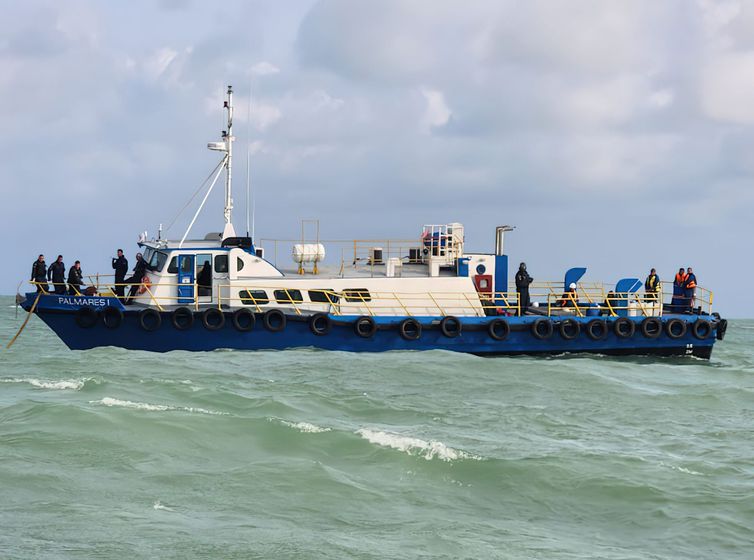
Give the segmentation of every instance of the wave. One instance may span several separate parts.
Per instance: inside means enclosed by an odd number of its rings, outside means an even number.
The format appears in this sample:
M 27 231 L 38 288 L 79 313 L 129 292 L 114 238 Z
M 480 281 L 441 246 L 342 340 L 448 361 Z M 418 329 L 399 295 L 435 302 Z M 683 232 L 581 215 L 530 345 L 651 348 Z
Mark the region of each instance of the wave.
M 87 382 L 95 382 L 93 378 L 58 380 L 44 380 L 33 378 L 7 378 L 5 379 L 0 379 L 0 382 L 5 383 L 25 383 L 41 389 L 64 390 L 79 390 L 83 388 Z
M 98 404 L 110 407 L 119 407 L 153 412 L 174 411 L 178 411 L 214 415 L 228 415 L 228 413 L 219 411 L 215 411 L 197 407 L 187 407 L 157 404 L 144 403 L 118 399 L 110 397 L 105 397 L 99 400 L 89 401 L 92 404 Z
M 450 461 L 462 459 L 482 460 L 481 457 L 459 450 L 450 447 L 439 441 L 426 441 L 418 438 L 363 428 L 356 431 L 356 434 L 373 444 L 398 450 L 413 456 L 420 456 L 427 460 L 438 459 L 445 461 Z
M 166 505 L 162 504 L 160 500 L 157 500 L 153 505 L 153 509 L 156 510 L 170 511 L 171 512 L 175 511 L 174 509 Z
M 332 431 L 332 429 L 328 427 L 322 427 L 306 422 L 299 422 L 295 423 L 284 420 L 278 420 L 283 425 L 295 429 L 303 433 L 323 433 Z

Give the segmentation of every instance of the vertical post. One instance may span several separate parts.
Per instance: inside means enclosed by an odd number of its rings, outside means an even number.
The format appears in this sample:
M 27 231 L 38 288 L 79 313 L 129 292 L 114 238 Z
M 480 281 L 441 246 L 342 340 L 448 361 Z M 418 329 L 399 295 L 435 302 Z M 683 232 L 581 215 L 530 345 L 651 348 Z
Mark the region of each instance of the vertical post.
M 232 86 L 228 86 L 227 91 L 227 99 L 225 106 L 227 113 L 227 129 L 225 138 L 227 157 L 225 166 L 226 170 L 225 209 L 224 207 L 225 224 L 231 224 L 232 218 L 232 151 L 233 135 L 232 131 L 233 119 L 233 110 L 232 101 L 233 93 Z

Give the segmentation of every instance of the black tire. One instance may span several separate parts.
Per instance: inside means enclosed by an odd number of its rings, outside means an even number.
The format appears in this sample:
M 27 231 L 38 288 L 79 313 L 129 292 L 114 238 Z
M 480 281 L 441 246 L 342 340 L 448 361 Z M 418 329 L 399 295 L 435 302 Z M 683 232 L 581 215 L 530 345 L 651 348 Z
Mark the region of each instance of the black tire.
M 560 336 L 565 340 L 573 340 L 577 339 L 580 334 L 581 328 L 580 323 L 574 319 L 568 319 L 560 322 L 559 329 Z
M 144 309 L 138 313 L 138 322 L 140 327 L 147 332 L 153 332 L 160 328 L 162 322 L 162 318 L 160 314 L 157 310 L 150 308 Z
M 634 336 L 636 328 L 635 322 L 626 317 L 618 317 L 613 324 L 613 329 L 616 337 L 621 338 L 630 338 Z
M 712 334 L 713 331 L 712 324 L 707 320 L 699 318 L 693 323 L 691 327 L 692 331 L 692 335 L 699 340 L 703 340 L 709 338 Z
M 593 319 L 587 323 L 586 328 L 586 333 L 588 337 L 592 340 L 596 341 L 603 340 L 607 337 L 609 330 L 608 325 L 606 321 L 601 319 Z
M 174 328 L 182 331 L 190 329 L 193 325 L 195 320 L 193 311 L 187 307 L 179 307 L 172 312 L 171 317 L 171 322 Z
M 457 317 L 453 316 L 445 316 L 440 322 L 439 326 L 442 333 L 445 337 L 452 338 L 456 337 L 460 335 L 462 331 L 462 326 L 461 322 Z
M 495 340 L 500 341 L 504 340 L 507 338 L 511 331 L 509 323 L 504 319 L 498 318 L 491 321 L 488 325 L 487 330 L 490 337 Z
M 646 317 L 640 324 L 640 330 L 642 334 L 645 338 L 654 339 L 658 338 L 662 333 L 663 327 L 662 322 L 659 318 L 653 317 Z
M 249 308 L 239 308 L 232 315 L 232 322 L 233 326 L 237 331 L 244 332 L 252 331 L 255 326 L 256 320 L 254 313 Z
M 109 329 L 117 329 L 122 325 L 124 317 L 123 311 L 117 307 L 111 306 L 105 307 L 101 313 L 102 321 L 105 327 Z
M 417 340 L 421 337 L 422 327 L 420 323 L 414 319 L 410 318 L 402 320 L 399 326 L 399 332 L 402 339 L 410 341 Z
M 286 327 L 287 319 L 284 313 L 278 309 L 270 309 L 263 314 L 263 324 L 266 329 L 271 332 L 282 332 Z
M 314 335 L 321 336 L 329 334 L 332 328 L 332 321 L 328 314 L 324 313 L 316 313 L 310 317 L 308 322 L 310 330 Z
M 371 338 L 376 334 L 377 330 L 377 325 L 373 318 L 368 316 L 362 316 L 357 319 L 354 323 L 354 333 L 363 338 Z
M 536 339 L 542 340 L 547 339 L 551 337 L 554 331 L 554 327 L 552 322 L 548 319 L 542 318 L 538 318 L 531 324 L 531 328 L 532 334 Z
M 92 308 L 87 306 L 88 307 L 82 307 L 77 311 L 75 320 L 77 325 L 81 328 L 87 329 L 95 326 L 98 320 L 98 315 L 96 311 Z
M 218 330 L 224 327 L 225 323 L 225 315 L 219 308 L 208 308 L 201 314 L 202 324 L 207 330 L 214 331 Z
M 665 329 L 668 336 L 672 339 L 677 339 L 681 338 L 686 335 L 687 329 L 687 323 L 681 319 L 671 318 L 665 325 Z

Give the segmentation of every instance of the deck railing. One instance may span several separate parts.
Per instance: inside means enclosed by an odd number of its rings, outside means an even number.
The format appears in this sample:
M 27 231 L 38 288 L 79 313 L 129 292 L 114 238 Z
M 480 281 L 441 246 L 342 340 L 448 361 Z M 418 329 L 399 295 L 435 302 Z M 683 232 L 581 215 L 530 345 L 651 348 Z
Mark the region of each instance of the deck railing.
M 261 312 L 271 307 L 286 308 L 299 315 L 318 310 L 326 311 L 336 315 L 352 314 L 379 315 L 476 315 L 520 315 L 519 300 L 516 292 L 392 292 L 349 290 L 339 291 L 276 285 L 214 283 L 211 295 L 202 294 L 202 288 L 196 284 L 163 283 L 151 284 L 147 282 L 138 284 L 137 295 L 128 297 L 133 284 L 111 282 L 112 275 L 93 275 L 86 277 L 99 296 L 107 296 L 123 301 L 147 296 L 149 303 L 160 309 L 186 304 L 197 310 L 201 307 L 214 306 L 221 309 L 248 305 Z M 568 315 L 583 317 L 590 315 L 616 316 L 625 314 L 633 316 L 662 316 L 665 308 L 673 303 L 672 286 L 664 286 L 658 294 L 640 292 L 628 293 L 606 292 L 602 284 L 578 284 L 576 293 L 562 293 L 562 283 L 535 284 L 530 291 L 530 300 L 535 302 L 529 312 L 547 316 Z M 676 301 L 677 307 L 669 309 L 674 312 L 688 311 L 712 313 L 713 293 L 705 288 L 697 286 L 692 303 L 682 299 Z M 40 286 L 44 293 L 54 293 L 54 287 L 64 287 L 66 295 L 83 296 L 76 285 L 29 282 L 34 286 Z M 304 298 L 302 292 L 317 292 L 319 301 Z M 178 294 L 178 287 L 190 288 L 190 295 Z M 115 293 L 115 287 L 122 287 L 125 293 L 122 297 Z M 254 292 L 265 291 L 265 298 L 255 298 Z

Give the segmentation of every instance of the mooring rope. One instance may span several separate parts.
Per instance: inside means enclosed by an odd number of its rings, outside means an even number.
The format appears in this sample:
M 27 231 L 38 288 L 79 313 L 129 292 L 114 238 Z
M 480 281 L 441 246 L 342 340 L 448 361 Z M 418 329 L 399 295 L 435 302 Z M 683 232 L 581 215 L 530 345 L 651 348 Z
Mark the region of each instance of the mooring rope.
M 6 350 L 10 348 L 14 343 L 26 326 L 30 318 L 34 312 L 41 296 L 43 292 L 40 291 L 37 296 L 30 310 L 27 315 L 27 316 L 19 330 L 16 334 L 11 340 L 6 347 Z

